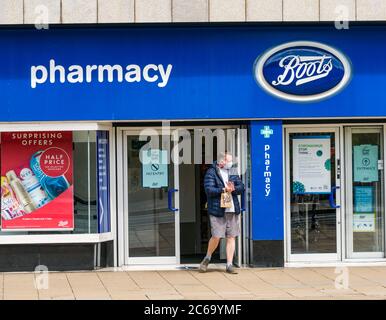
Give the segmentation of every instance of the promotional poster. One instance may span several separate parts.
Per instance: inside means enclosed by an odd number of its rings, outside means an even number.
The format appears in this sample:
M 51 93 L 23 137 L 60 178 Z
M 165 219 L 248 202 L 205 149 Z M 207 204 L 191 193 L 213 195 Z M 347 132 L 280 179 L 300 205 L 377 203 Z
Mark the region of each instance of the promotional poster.
M 330 136 L 306 136 L 302 137 L 297 137 L 293 139 L 293 194 L 300 194 L 309 193 L 318 194 L 325 194 L 331 192 L 331 180 L 330 159 L 331 155 L 330 148 Z
M 40 230 L 70 230 L 74 229 L 73 178 L 72 132 L 7 132 L 1 133 L 1 230 Z

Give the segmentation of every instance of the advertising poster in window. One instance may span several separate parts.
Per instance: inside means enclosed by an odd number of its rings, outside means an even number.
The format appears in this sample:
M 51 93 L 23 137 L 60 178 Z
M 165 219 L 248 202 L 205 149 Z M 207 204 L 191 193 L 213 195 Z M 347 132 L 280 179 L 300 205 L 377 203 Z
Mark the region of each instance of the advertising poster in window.
M 72 132 L 50 131 L 43 131 L 39 132 L 9 132 L 1 133 L 1 230 L 18 231 L 22 230 L 29 231 L 56 230 L 74 230 L 73 176 Z
M 326 135 L 327 136 L 302 136 L 293 138 L 293 194 L 326 194 L 331 192 L 331 165 L 330 161 L 331 157 L 330 144 L 330 136 Z

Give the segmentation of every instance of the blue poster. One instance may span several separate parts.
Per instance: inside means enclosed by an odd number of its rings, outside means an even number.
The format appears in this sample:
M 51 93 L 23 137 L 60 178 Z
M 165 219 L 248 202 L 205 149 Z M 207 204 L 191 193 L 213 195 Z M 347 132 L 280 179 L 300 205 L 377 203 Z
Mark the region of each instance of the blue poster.
M 372 213 L 374 212 L 373 203 L 373 187 L 371 186 L 355 186 L 354 189 L 354 213 Z
M 142 163 L 142 186 L 145 188 L 160 188 L 168 186 L 168 173 L 167 154 L 167 150 L 151 149 L 143 150 L 141 159 Z
M 98 232 L 101 233 L 106 232 L 110 232 L 110 210 L 109 173 L 109 131 L 97 131 L 97 179 L 98 211 Z

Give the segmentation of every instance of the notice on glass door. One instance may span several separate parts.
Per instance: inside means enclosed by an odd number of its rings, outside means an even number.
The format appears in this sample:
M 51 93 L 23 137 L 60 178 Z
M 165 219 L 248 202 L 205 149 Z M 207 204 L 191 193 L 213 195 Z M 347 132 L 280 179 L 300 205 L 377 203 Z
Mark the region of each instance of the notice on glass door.
M 353 232 L 375 232 L 375 224 L 374 201 L 374 188 L 371 186 L 354 186 L 353 192 L 354 198 L 353 226 Z
M 293 137 L 293 194 L 326 194 L 331 192 L 331 149 L 330 136 L 327 135 L 323 136 L 309 136 Z
M 353 219 L 353 232 L 375 232 L 375 215 L 373 214 L 355 214 L 354 212 Z
M 374 209 L 373 204 L 373 187 L 371 186 L 354 186 L 354 213 L 373 213 Z
M 362 144 L 364 145 L 358 145 L 353 147 L 353 160 L 354 182 L 378 182 L 378 146 L 376 145 Z
M 167 150 L 151 149 L 143 150 L 141 154 L 142 170 L 142 186 L 145 188 L 160 188 L 168 186 L 168 173 L 167 154 Z

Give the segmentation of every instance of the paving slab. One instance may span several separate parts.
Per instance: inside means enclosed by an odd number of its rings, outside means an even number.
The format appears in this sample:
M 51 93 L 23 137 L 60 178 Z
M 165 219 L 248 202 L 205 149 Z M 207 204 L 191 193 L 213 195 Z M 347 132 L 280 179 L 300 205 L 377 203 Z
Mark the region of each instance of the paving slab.
M 127 273 L 130 277 L 136 284 L 139 288 L 144 289 L 165 289 L 167 288 L 172 289 L 172 287 L 167 280 L 162 277 L 158 272 L 152 271 L 128 271 Z
M 0 299 L 25 300 L 67 300 L 71 299 L 120 300 L 147 300 L 160 299 L 173 300 L 177 299 L 202 300 L 249 300 L 253 299 L 264 300 L 312 300 L 316 299 L 327 300 L 386 299 L 386 267 L 348 267 L 347 287 L 341 287 L 335 283 L 343 268 L 269 268 L 265 269 L 257 268 L 244 268 L 238 269 L 238 274 L 230 275 L 214 264 L 208 273 L 200 273 L 195 270 L 126 271 L 120 270 L 116 271 L 110 270 L 83 272 L 60 272 L 48 274 L 48 286 L 43 288 L 38 286 L 39 275 L 32 273 L 0 273 Z
M 39 299 L 43 300 L 60 299 L 74 299 L 75 297 L 72 290 L 65 273 L 49 273 L 46 282 L 39 284 L 43 287 L 38 287 L 38 291 Z
M 380 272 L 371 268 L 355 267 L 348 269 L 350 270 L 350 274 L 354 274 L 374 283 L 376 283 L 383 286 L 386 286 L 386 272 Z
M 104 287 L 107 291 L 112 299 L 116 299 L 113 297 L 120 297 L 124 296 L 129 297 L 136 297 L 136 295 L 142 296 L 141 292 L 141 288 L 134 282 L 127 273 L 123 272 L 99 272 L 98 275 L 99 279 Z
M 111 299 L 111 298 L 107 290 L 103 285 L 98 276 L 97 272 L 83 272 L 81 273 L 67 273 L 67 278 L 76 299 L 82 300 L 87 299 L 97 299 L 97 300 L 101 299 L 105 300 L 106 299 Z
M 185 297 L 179 294 L 173 294 L 155 293 L 147 293 L 146 296 L 147 296 L 149 300 L 183 300 L 184 298 Z
M 214 272 L 204 273 L 194 272 L 193 275 L 206 286 L 215 292 L 220 294 L 229 293 L 239 294 L 248 293 L 248 291 L 241 286 L 232 281 L 227 277 L 225 272 Z M 233 275 L 236 276 L 238 275 Z
M 195 285 L 200 284 L 200 281 L 195 277 L 194 277 L 192 273 L 196 273 L 199 271 L 180 272 L 182 271 L 160 271 L 159 273 L 161 277 L 163 277 L 166 281 L 172 285 Z
M 289 288 L 284 290 L 292 296 L 296 297 L 297 298 L 316 297 L 329 297 L 328 293 L 314 289 L 315 288 Z
M 276 269 L 278 270 L 269 270 L 265 271 L 257 270 L 256 271 L 252 270 L 260 279 L 269 284 L 277 288 L 306 288 L 307 286 L 303 283 L 285 272 L 281 269 Z
M 386 288 L 382 286 L 372 286 L 370 287 L 360 287 L 356 289 L 359 293 L 369 296 L 378 296 L 386 298 Z

